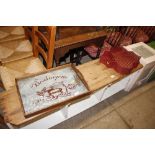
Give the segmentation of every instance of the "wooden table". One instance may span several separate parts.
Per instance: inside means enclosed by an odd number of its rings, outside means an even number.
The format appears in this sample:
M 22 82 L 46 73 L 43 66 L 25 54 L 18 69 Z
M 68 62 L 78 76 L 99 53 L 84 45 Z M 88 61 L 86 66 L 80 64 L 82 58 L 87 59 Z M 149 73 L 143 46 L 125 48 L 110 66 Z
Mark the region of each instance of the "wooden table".
M 100 47 L 103 45 L 103 42 L 107 34 L 105 30 L 97 30 L 99 31 L 90 32 L 81 34 L 77 34 L 73 36 L 69 36 L 64 38 L 64 37 L 59 39 L 55 41 L 55 54 L 56 64 L 58 67 L 60 58 L 64 57 L 67 52 L 68 54 L 69 50 L 75 49 L 77 48 L 86 46 L 91 44 L 91 43 L 95 44 Z
M 55 109 L 51 109 L 43 113 L 35 115 L 35 116 L 29 118 L 25 118 L 22 109 L 17 92 L 17 90 L 18 89 L 14 88 L 13 89 L 0 94 L 0 108 L 3 110 L 5 121 L 8 122 L 14 126 L 15 127 L 19 127 L 24 125 L 24 126 L 28 124 L 36 121 L 42 118 L 50 117 L 54 112 L 58 111 L 63 107 L 58 107 Z M 83 74 L 83 75 L 88 84 L 89 87 L 92 93 L 92 95 L 89 97 L 93 99 L 93 96 L 92 96 L 95 91 L 105 87 L 109 85 L 113 84 L 126 77 L 130 76 L 131 75 L 125 76 L 124 76 L 116 72 L 115 70 L 108 68 L 104 65 L 100 63 L 99 64 L 99 60 L 95 60 L 81 65 L 76 68 Z M 91 106 L 90 101 L 87 103 L 86 104 L 85 99 L 81 99 L 80 104 L 84 105 L 87 104 L 89 108 Z M 139 65 L 138 67 L 133 70 L 133 72 L 135 72 L 142 68 L 142 65 Z M 75 104 L 71 103 L 69 103 L 67 104 L 76 105 L 76 102 Z M 98 102 L 96 101 L 95 100 L 93 104 L 95 104 Z M 77 107 L 76 109 L 76 113 L 78 111 Z M 55 120 L 53 119 L 52 119 L 53 121 Z M 57 120 L 57 115 L 56 118 Z

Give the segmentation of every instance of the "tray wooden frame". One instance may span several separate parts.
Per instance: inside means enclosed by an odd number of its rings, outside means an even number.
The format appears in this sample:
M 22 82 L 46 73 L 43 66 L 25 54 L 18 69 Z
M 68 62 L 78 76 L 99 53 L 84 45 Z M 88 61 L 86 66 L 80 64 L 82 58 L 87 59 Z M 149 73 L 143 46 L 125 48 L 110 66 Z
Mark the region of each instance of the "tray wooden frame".
M 30 117 L 36 114 L 48 111 L 50 109 L 54 109 L 58 107 L 61 107 L 77 99 L 81 98 L 85 96 L 90 95 L 91 92 L 89 87 L 83 76 L 79 70 L 72 64 L 66 64 L 64 65 L 50 69 L 48 69 L 48 70 L 36 73 L 26 76 L 18 78 L 15 79 L 17 90 L 17 91 L 21 105 L 22 105 L 22 109 L 24 113 L 25 118 Z M 71 67 L 74 70 L 78 77 L 84 85 L 88 91 L 79 95 L 72 97 L 61 102 L 59 102 L 55 104 L 45 108 L 29 114 L 26 114 L 24 108 L 22 101 L 22 100 L 19 89 L 17 82 L 20 80 L 28 78 L 33 77 L 47 73 L 51 71 L 59 70 L 67 67 Z

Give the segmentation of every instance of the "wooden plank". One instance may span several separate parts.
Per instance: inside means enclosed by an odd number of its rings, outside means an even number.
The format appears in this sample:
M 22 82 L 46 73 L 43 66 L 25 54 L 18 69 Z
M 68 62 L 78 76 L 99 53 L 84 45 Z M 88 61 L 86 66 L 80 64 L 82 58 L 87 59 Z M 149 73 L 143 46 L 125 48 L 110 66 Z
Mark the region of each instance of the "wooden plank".
M 103 29 L 101 27 L 95 26 L 57 26 L 57 31 L 56 40 L 64 39 L 65 38 L 70 37 L 81 34 L 93 32 Z
M 95 60 L 84 64 L 77 67 L 83 75 L 87 82 L 91 91 L 94 91 L 102 87 L 103 87 L 112 82 L 119 79 L 121 75 L 113 70 L 113 69 L 108 68 L 104 65 L 99 62 L 99 60 Z
M 16 126 L 20 126 L 25 125 L 29 123 L 44 117 L 53 112 L 63 107 L 56 107 L 56 109 L 48 109 L 47 111 L 28 118 L 26 118 L 24 117 L 24 113 L 22 109 L 17 91 L 17 90 L 15 87 L 9 91 L 0 94 L 0 108 L 3 110 L 4 116 L 5 121 L 10 123 Z M 99 60 L 95 60 L 81 65 L 76 68 L 81 72 L 87 83 L 90 90 L 93 91 L 97 90 L 104 87 L 105 86 L 116 82 L 126 76 L 121 75 L 112 69 L 107 68 L 105 65 L 99 63 Z M 132 71 L 134 72 L 138 70 L 143 66 L 141 65 L 140 65 L 135 69 Z
M 90 41 L 89 40 L 105 36 L 108 34 L 106 32 L 102 30 L 102 31 L 93 32 L 84 34 L 76 35 L 77 36 L 68 37 L 64 39 L 57 40 L 55 43 L 55 49 L 60 48 L 71 45 L 86 41 Z
M 84 77 L 86 81 L 87 82 L 89 87 L 92 92 L 104 87 L 105 86 L 109 84 L 113 83 L 128 75 L 122 75 L 117 72 L 113 69 L 112 68 L 108 68 L 103 64 L 99 62 L 99 59 L 97 59 L 78 66 L 77 67 Z M 141 66 L 143 65 L 139 65 L 136 69 L 133 70 L 133 72 L 143 67 Z
M 52 112 L 53 112 L 57 109 L 57 111 L 59 107 L 55 107 L 57 108 L 51 110 L 52 109 L 50 109 L 43 113 L 37 114 L 29 118 L 25 118 L 24 113 L 22 109 L 22 105 L 21 104 L 18 96 L 17 89 L 15 86 L 14 88 L 10 90 L 3 93 L 0 93 L 0 107 L 2 110 L 4 114 L 5 123 L 6 122 L 8 122 L 16 126 L 19 126 L 26 125 L 26 124 L 36 120 L 45 116 L 51 113 Z

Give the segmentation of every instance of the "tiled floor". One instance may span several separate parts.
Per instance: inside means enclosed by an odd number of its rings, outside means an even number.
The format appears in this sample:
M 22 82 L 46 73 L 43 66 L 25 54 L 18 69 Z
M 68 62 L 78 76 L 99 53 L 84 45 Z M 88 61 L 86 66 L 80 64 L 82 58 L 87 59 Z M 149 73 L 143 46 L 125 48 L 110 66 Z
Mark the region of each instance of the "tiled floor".
M 124 129 L 128 128 L 128 126 L 124 121 L 124 119 L 123 121 L 119 115 L 118 115 L 116 111 L 113 111 L 107 115 L 104 116 L 98 120 L 95 121 L 90 124 L 87 125 L 83 128 L 90 129 L 102 129 L 107 128 L 111 129 L 112 128 L 117 128 L 115 129 L 120 128 L 126 128 Z
M 131 101 L 125 102 L 127 103 L 116 109 L 116 110 L 124 119 L 128 124 L 129 124 L 130 128 L 155 128 L 155 88 L 153 88 L 148 91 L 144 92 L 144 93 L 137 96 L 136 99 L 131 99 Z
M 123 91 L 116 94 L 107 100 L 97 105 L 66 121 L 54 127 L 55 128 L 59 129 L 64 128 L 75 128 L 92 129 L 96 128 L 97 129 L 112 129 L 119 128 L 123 129 L 130 128 L 155 128 L 155 81 L 152 82 L 146 85 L 135 90 L 128 94 L 127 93 Z

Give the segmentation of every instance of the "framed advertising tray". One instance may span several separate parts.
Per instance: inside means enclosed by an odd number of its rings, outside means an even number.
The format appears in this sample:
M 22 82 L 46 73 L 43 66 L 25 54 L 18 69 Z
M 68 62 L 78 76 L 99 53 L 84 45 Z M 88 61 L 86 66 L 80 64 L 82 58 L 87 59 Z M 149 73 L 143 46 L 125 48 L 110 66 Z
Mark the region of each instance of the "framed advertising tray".
M 48 109 L 53 107 L 54 108 L 57 106 L 61 106 L 74 100 L 89 94 L 90 92 L 89 88 L 82 75 L 72 64 L 68 64 L 52 69 L 48 70 L 48 71 L 35 74 L 29 76 L 16 79 L 16 85 L 23 109 L 25 117 L 29 117 L 30 116 Z

